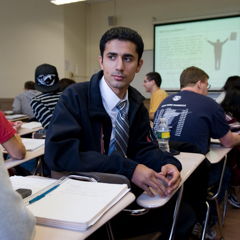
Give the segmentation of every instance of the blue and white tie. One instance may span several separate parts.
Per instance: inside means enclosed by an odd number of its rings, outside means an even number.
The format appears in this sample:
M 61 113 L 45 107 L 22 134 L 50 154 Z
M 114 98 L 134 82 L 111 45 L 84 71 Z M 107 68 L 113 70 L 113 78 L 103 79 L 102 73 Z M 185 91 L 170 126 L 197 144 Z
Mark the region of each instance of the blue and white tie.
M 128 116 L 126 112 L 126 106 L 127 100 L 124 101 L 119 103 L 116 106 L 119 111 L 117 117 L 115 127 L 115 149 L 122 152 L 125 157 L 127 149 L 128 144 L 129 134 L 129 129 Z

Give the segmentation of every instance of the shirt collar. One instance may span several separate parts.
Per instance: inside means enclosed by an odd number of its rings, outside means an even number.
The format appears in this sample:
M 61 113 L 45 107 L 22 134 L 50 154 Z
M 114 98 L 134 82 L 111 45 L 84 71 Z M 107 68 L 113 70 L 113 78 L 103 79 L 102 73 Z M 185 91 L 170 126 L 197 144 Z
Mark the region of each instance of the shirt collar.
M 104 76 L 103 75 L 99 83 L 100 92 L 101 94 L 102 100 L 104 107 L 111 111 L 115 108 L 118 103 L 118 102 L 127 100 L 128 102 L 128 90 L 127 90 L 125 95 L 124 95 L 123 99 L 120 99 L 112 90 L 108 85 L 105 80 Z

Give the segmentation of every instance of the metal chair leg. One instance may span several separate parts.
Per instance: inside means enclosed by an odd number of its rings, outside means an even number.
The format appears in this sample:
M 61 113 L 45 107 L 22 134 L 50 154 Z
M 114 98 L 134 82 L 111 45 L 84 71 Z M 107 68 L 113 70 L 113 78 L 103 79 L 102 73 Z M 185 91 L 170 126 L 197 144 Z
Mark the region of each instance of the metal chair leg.
M 209 216 L 210 208 L 208 202 L 206 202 L 207 209 L 206 214 L 204 225 L 203 230 L 202 236 L 202 240 L 206 239 L 205 238 L 207 226 Z
M 33 175 L 36 175 L 37 172 L 41 163 L 41 159 L 42 158 L 38 157 L 36 159 L 36 164 L 33 171 Z
M 178 196 L 176 201 L 174 213 L 173 217 L 173 221 L 171 230 L 169 238 L 169 240 L 173 240 L 175 235 L 176 226 L 177 216 L 178 218 L 179 209 L 182 197 L 183 191 L 183 187 L 184 189 L 183 184 L 179 190 L 178 195 Z
M 222 226 L 224 226 L 226 211 L 227 205 L 228 191 L 226 190 L 224 198 L 224 204 L 223 211 Z
M 219 206 L 218 200 L 216 199 L 214 199 L 216 204 L 216 208 L 218 217 L 218 222 L 219 230 L 221 237 L 221 239 L 224 239 L 222 231 L 221 218 Z
M 114 240 L 114 238 L 112 230 L 110 221 L 109 221 L 105 224 L 106 226 L 108 237 L 109 240 Z

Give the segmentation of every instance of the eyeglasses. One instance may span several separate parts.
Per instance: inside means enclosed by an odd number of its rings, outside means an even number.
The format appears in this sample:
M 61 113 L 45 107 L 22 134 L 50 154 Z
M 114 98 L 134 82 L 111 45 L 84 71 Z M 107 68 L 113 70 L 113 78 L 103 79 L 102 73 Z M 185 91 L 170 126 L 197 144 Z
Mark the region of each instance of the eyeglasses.
M 211 87 L 211 85 L 209 83 L 207 86 L 208 91 Z

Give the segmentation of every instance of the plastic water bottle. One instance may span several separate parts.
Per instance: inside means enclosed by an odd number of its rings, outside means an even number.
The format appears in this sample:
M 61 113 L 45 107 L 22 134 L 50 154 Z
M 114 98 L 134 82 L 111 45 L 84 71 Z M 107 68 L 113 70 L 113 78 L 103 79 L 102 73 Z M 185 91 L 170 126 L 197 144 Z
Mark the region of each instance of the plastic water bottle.
M 162 152 L 169 152 L 169 145 L 170 131 L 165 118 L 161 118 L 160 120 L 160 124 L 158 129 L 157 132 L 157 137 L 159 148 L 160 148 Z

